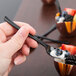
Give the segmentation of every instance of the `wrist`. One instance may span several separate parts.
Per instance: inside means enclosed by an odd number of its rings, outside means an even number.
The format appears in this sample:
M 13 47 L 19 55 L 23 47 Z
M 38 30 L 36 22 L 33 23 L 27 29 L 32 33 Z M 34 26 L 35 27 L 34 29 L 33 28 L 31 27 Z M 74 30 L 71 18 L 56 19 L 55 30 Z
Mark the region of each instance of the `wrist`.
M 11 60 L 9 59 L 7 59 L 0 57 L 0 76 L 8 76 L 6 75 L 5 74 L 8 69 L 11 62 Z

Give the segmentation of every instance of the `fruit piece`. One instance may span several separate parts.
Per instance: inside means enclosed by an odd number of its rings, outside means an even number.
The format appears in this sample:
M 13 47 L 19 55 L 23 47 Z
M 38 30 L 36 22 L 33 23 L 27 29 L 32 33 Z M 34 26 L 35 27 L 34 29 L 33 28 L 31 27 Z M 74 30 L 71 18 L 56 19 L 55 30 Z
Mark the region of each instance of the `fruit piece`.
M 74 9 L 69 8 L 65 8 L 64 11 L 65 11 L 70 15 L 74 16 L 76 12 L 76 10 Z
M 75 13 L 73 20 L 73 22 L 76 22 L 76 15 Z
M 72 33 L 76 28 L 76 22 L 73 21 L 72 26 Z
M 68 50 L 66 51 L 70 52 L 71 55 L 75 55 L 76 53 L 76 46 L 70 45 L 62 44 L 61 49 L 64 50 Z
M 68 33 L 71 33 L 71 22 L 65 22 L 66 29 Z
M 56 17 L 59 16 L 60 16 L 60 15 L 59 11 L 56 15 Z
M 63 10 L 62 15 L 64 18 L 67 14 L 67 12 L 65 11 L 64 12 Z
M 73 20 L 73 16 L 66 14 L 65 17 L 65 21 L 71 21 L 72 22 Z
M 76 28 L 76 15 L 75 13 L 73 20 L 72 26 L 72 30 L 73 32 Z

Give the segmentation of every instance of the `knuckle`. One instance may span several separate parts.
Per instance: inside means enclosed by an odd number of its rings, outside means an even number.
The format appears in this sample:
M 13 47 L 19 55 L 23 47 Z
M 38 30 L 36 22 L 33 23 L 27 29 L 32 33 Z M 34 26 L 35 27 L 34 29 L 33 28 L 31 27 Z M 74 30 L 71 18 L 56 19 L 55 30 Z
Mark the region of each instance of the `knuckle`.
M 24 26 L 30 29 L 33 27 L 29 24 L 27 23 L 26 22 Z
M 30 24 L 26 23 L 23 24 L 26 26 L 30 26 Z
M 30 28 L 25 26 L 23 26 L 24 29 L 29 32 L 30 30 Z

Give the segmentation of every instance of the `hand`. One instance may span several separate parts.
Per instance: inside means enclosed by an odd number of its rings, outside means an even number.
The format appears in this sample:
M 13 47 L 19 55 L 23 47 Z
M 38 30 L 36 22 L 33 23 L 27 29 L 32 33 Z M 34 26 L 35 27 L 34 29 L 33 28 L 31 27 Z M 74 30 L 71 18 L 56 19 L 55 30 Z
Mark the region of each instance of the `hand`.
M 14 22 L 21 27 L 18 31 L 7 23 L 5 22 L 3 23 L 1 23 L 0 26 L 0 76 L 8 76 L 8 74 L 11 70 L 14 65 L 18 65 L 24 62 L 25 60 L 26 62 L 26 56 L 28 56 L 30 52 L 30 47 L 35 48 L 38 46 L 37 42 L 30 38 L 28 36 L 29 33 L 33 35 L 35 35 L 36 31 L 33 29 L 35 28 L 33 28 L 28 24 L 21 22 Z

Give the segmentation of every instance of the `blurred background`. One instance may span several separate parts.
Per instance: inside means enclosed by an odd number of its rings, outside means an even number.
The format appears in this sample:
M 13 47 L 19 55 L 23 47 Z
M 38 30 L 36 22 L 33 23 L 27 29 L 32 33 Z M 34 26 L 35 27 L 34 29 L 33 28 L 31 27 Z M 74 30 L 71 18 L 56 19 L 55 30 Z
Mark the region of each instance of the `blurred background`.
M 0 22 L 1 22 L 5 21 L 3 20 L 4 16 L 7 16 L 11 18 L 12 19 L 15 17 L 16 13 L 17 12 L 20 5 L 22 1 L 23 0 L 0 0 Z

